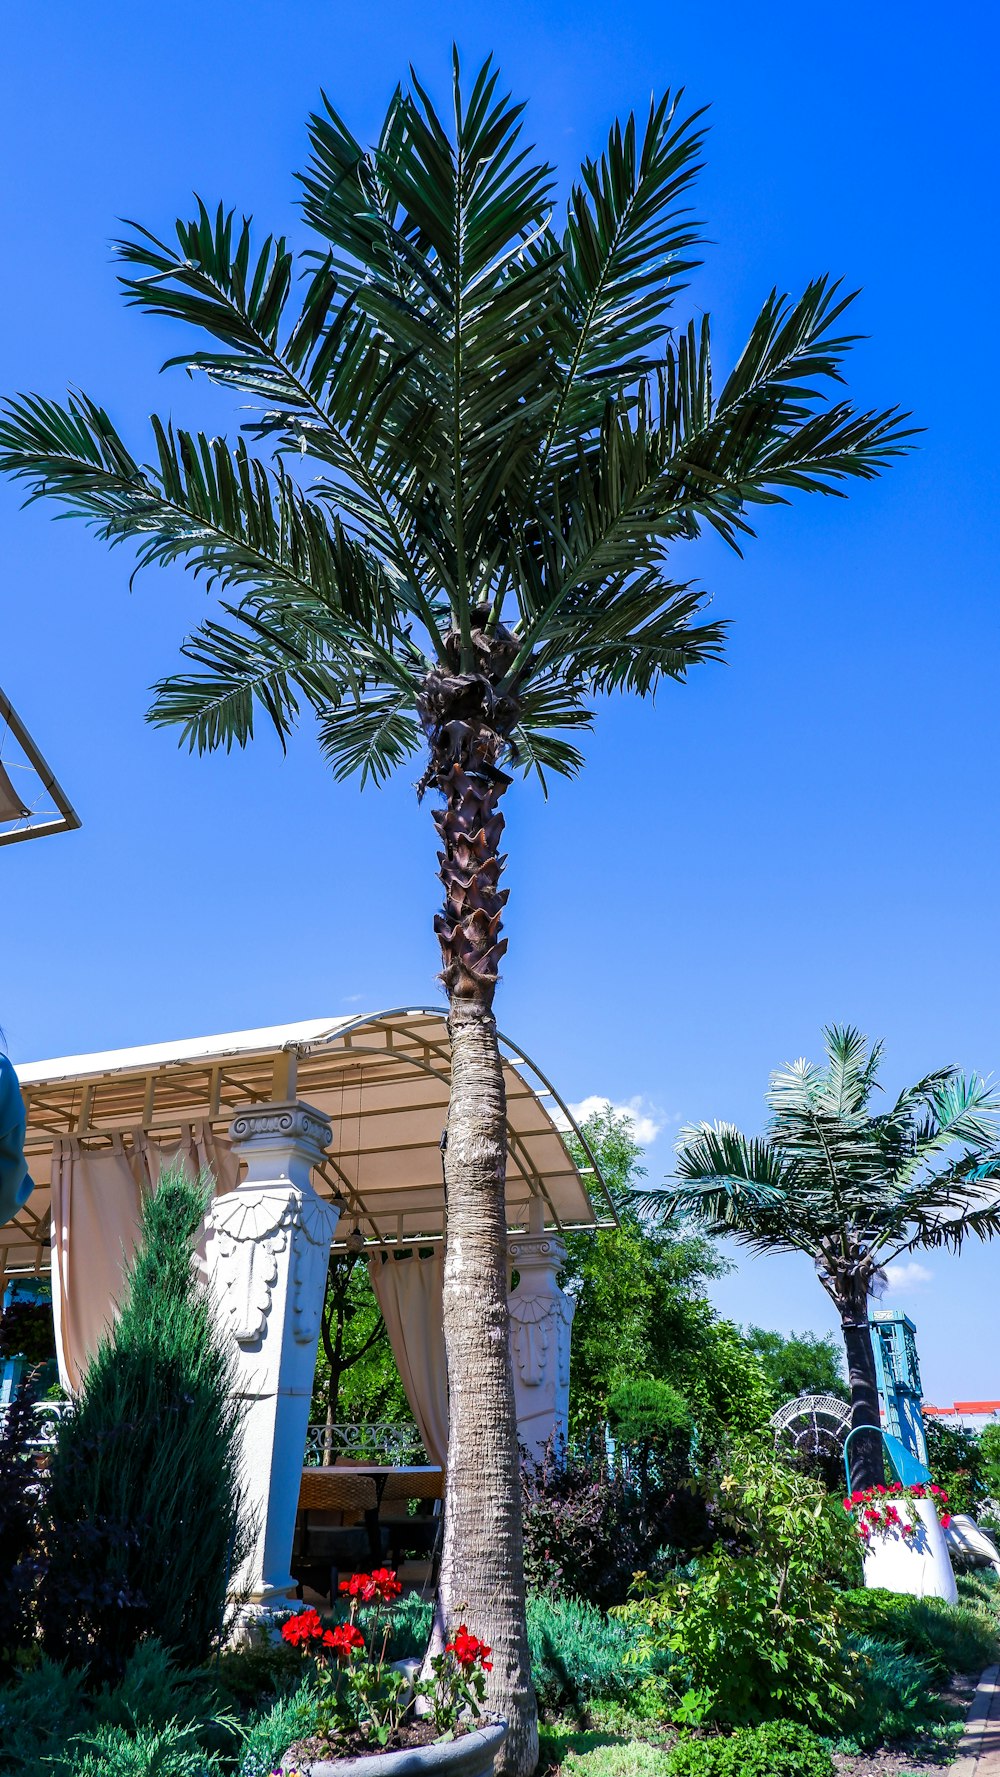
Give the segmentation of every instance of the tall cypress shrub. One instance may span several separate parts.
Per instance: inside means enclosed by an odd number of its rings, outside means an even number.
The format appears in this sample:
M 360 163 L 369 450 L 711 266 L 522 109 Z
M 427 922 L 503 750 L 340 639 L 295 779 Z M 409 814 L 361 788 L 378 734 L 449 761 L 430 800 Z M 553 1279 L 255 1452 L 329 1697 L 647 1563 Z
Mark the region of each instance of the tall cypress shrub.
M 51 1461 L 46 1503 L 48 1560 L 39 1606 L 46 1651 L 55 1658 L 90 1666 L 92 1679 L 116 1679 L 139 1639 L 155 1634 L 185 1666 L 207 1659 L 225 1617 L 227 1582 L 244 1555 L 247 1535 L 239 1476 L 239 1405 L 233 1390 L 231 1362 L 191 1256 L 210 1194 L 210 1181 L 170 1172 L 145 1204 L 139 1245 L 127 1272 L 120 1315 L 87 1369 L 81 1394 L 63 1420 Z

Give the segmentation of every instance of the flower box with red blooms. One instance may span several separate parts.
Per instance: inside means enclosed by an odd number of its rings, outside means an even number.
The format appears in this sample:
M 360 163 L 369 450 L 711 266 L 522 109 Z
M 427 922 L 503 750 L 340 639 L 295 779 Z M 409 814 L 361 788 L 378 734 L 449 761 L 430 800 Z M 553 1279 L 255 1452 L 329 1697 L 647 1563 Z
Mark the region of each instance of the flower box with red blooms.
M 911 1540 L 917 1535 L 918 1525 L 899 1508 L 909 1501 L 930 1500 L 936 1505 L 941 1526 L 946 1530 L 952 1519 L 947 1511 L 948 1495 L 939 1485 L 918 1483 L 909 1486 L 894 1483 L 854 1491 L 843 1499 L 844 1510 L 853 1517 L 858 1536 L 867 1549 L 874 1536 L 900 1536 L 905 1540 Z
M 386 1661 L 392 1629 L 392 1606 L 402 1589 L 395 1573 L 382 1567 L 369 1574 L 356 1574 L 339 1586 L 349 1606 L 347 1620 L 327 1624 L 315 1609 L 304 1610 L 284 1621 L 280 1635 L 311 1664 L 318 1697 L 316 1734 L 290 1748 L 280 1768 L 285 1777 L 348 1777 L 355 1766 L 369 1777 L 390 1777 L 397 1760 L 411 1773 L 421 1765 L 452 1777 L 488 1777 L 495 1755 L 506 1737 L 507 1723 L 485 1716 L 486 1673 L 492 1670 L 491 1648 L 461 1623 L 441 1651 L 425 1662 L 425 1676 L 415 1678 L 406 1664 Z

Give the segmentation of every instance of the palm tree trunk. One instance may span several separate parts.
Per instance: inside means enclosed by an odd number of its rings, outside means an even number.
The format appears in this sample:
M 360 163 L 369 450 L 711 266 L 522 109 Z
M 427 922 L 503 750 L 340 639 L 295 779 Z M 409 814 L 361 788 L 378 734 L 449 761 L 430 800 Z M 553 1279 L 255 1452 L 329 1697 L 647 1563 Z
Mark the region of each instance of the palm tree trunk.
M 485 611 L 474 624 L 479 672 L 458 657 L 459 637 L 448 638 L 455 654 L 455 673 L 435 668 L 426 681 L 420 707 L 431 756 L 425 783 L 435 785 L 446 803 L 433 814 L 443 848 L 438 856 L 445 903 L 435 922 L 443 957 L 442 978 L 448 992 L 452 1077 L 444 1166 L 448 1209 L 443 1312 L 449 1388 L 450 1423 L 438 1618 L 448 1632 L 463 1622 L 493 1649 L 487 1689 L 489 1707 L 505 1716 L 511 1728 L 499 1768 L 510 1777 L 530 1777 L 538 1758 L 537 1716 L 527 1639 L 516 1413 L 509 1336 L 507 1233 L 505 1190 L 507 1135 L 504 1078 L 492 1004 L 505 943 L 499 933 L 506 892 L 498 887 L 505 861 L 499 851 L 504 822 L 498 804 L 510 780 L 499 767 L 517 711 L 495 688 L 516 646 L 503 630 L 487 635 Z
M 851 1396 L 851 1420 L 852 1432 L 861 1427 L 851 1439 L 848 1455 L 852 1489 L 866 1489 L 884 1482 L 885 1475 L 876 1370 L 867 1313 L 867 1295 L 852 1291 L 849 1296 L 838 1300 L 848 1368 L 848 1377 Z

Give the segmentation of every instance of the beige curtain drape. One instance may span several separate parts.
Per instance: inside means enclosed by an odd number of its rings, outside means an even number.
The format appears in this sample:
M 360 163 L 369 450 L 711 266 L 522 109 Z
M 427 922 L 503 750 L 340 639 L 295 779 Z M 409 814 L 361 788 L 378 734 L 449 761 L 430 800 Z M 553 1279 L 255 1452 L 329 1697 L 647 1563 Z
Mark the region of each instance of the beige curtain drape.
M 52 1162 L 52 1293 L 57 1357 L 61 1385 L 73 1394 L 79 1390 L 87 1366 L 105 1330 L 112 1324 L 123 1286 L 124 1272 L 137 1244 L 143 1197 L 157 1185 L 164 1171 L 179 1162 L 194 1175 L 208 1168 L 216 1178 L 216 1194 L 226 1193 L 237 1184 L 239 1167 L 226 1138 L 215 1135 L 208 1123 L 195 1122 L 185 1126 L 178 1141 L 160 1146 L 140 1132 L 114 1134 L 110 1146 L 91 1147 L 75 1138 L 64 1138 L 54 1144 Z
M 72 1137 L 55 1142 L 52 1157 L 52 1293 L 56 1348 L 61 1386 L 71 1392 L 78 1392 L 88 1363 L 112 1320 L 121 1291 L 124 1269 L 134 1251 L 138 1236 L 142 1199 L 149 1183 L 144 1143 L 115 1134 L 109 1147 L 88 1148 Z
M 404 1388 L 431 1463 L 445 1466 L 449 1423 L 446 1357 L 443 1329 L 443 1246 L 438 1245 L 428 1257 L 412 1253 L 399 1258 L 384 1249 L 368 1261 L 371 1278 Z

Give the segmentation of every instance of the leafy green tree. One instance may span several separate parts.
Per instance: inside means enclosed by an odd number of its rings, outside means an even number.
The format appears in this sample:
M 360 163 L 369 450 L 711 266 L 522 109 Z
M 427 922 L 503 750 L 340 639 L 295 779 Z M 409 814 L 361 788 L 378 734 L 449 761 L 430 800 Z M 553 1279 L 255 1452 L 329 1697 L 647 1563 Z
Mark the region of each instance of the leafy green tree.
M 330 1424 L 404 1420 L 412 1417 L 363 1254 L 333 1250 L 330 1256 L 313 1390 L 312 1418 Z
M 662 1224 L 680 1213 L 712 1235 L 727 1236 L 753 1254 L 792 1252 L 809 1256 L 840 1317 L 847 1359 L 852 1416 L 851 1472 L 854 1487 L 868 1487 L 884 1479 L 876 1374 L 868 1321 L 868 1298 L 873 1282 L 885 1266 L 907 1253 L 944 1247 L 958 1252 L 971 1234 L 987 1240 L 1000 1231 L 1000 1204 L 993 1181 L 1000 1175 L 1000 1156 L 993 1152 L 1000 1099 L 983 1079 L 941 1067 L 904 1090 L 890 1108 L 876 1115 L 872 1107 L 882 1050 L 853 1027 L 825 1028 L 826 1066 L 800 1060 L 772 1075 L 767 1100 L 773 1116 L 763 1137 L 748 1137 L 728 1123 L 702 1124 L 683 1130 L 678 1152 L 677 1184 L 636 1196 L 640 1211 Z
M 777 1406 L 798 1394 L 831 1394 L 846 1400 L 848 1393 L 844 1379 L 841 1349 L 835 1339 L 806 1333 L 785 1335 L 751 1324 L 743 1334 L 749 1347 L 759 1357 Z
M 930 1468 L 936 1482 L 942 1486 L 949 1496 L 949 1511 L 976 1515 L 980 1505 L 990 1493 L 988 1465 L 981 1436 L 961 1426 L 951 1425 L 933 1416 L 928 1416 L 925 1423 Z
M 581 1130 L 611 1192 L 619 1217 L 619 1227 L 571 1235 L 562 1283 L 576 1297 L 570 1382 L 571 1430 L 576 1437 L 604 1426 L 612 1393 L 639 1377 L 667 1382 L 684 1397 L 696 1421 L 702 1451 L 732 1434 L 751 1436 L 766 1423 L 772 1402 L 761 1364 L 733 1325 L 717 1316 L 706 1295 L 706 1284 L 728 1268 L 712 1241 L 670 1225 L 659 1228 L 638 1214 L 635 1191 L 645 1174 L 631 1119 L 608 1105 L 586 1121 Z M 589 1163 L 581 1145 L 575 1155 L 581 1165 Z
M 444 899 L 436 919 L 451 1021 L 452 1095 L 445 1160 L 450 1232 L 444 1303 L 452 1431 L 441 1585 L 445 1616 L 461 1610 L 494 1647 L 490 1697 L 513 1722 L 504 1757 L 510 1770 L 531 1771 L 537 1751 L 521 1578 L 514 1398 L 506 1329 L 505 1102 L 493 1004 L 502 952 L 502 800 L 516 771 L 575 774 L 600 694 L 647 694 L 722 654 L 723 628 L 692 583 L 667 571 L 669 549 L 711 529 L 736 548 L 751 532 L 750 510 L 878 474 L 906 445 L 899 412 L 858 412 L 841 393 L 849 296 L 823 276 L 796 298 L 769 294 L 730 373 L 714 377 L 708 317 L 668 327 L 667 317 L 700 249 L 689 201 L 704 142 L 704 121 L 667 94 L 639 121 L 614 122 L 604 154 L 584 164 L 556 227 L 553 170 L 522 141 L 522 108 L 503 96 L 488 62 L 464 90 L 455 56 L 452 114 L 440 115 L 419 81 L 395 93 L 374 145 L 366 150 L 328 103 L 312 120 L 302 210 L 317 243 L 298 261 L 281 236 L 258 240 L 223 207 L 180 220 L 172 243 L 134 225 L 120 247 L 129 301 L 198 333 L 173 361 L 252 403 L 238 444 L 152 419 L 152 464 L 133 454 L 100 404 L 79 393 L 63 404 L 32 394 L 9 401 L 0 429 L 0 466 L 94 527 L 106 541 L 135 540 L 139 564 L 183 562 L 221 593 L 221 608 L 183 646 L 191 668 L 161 682 L 151 715 L 201 750 L 248 744 L 259 714 L 285 739 L 304 708 L 318 718 L 320 744 L 336 775 L 379 781 L 421 752 L 421 791 L 433 791 Z
M 993 1501 L 1000 1501 L 1000 1424 L 986 1425 L 980 1435 L 980 1467 L 985 1494 Z

